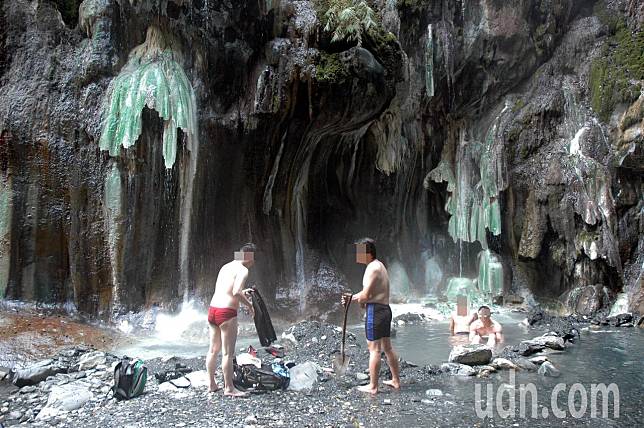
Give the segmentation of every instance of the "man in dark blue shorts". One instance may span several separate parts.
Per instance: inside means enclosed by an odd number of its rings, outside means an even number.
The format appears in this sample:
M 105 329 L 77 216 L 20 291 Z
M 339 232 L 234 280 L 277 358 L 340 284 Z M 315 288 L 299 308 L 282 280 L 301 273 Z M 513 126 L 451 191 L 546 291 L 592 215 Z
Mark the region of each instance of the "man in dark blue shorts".
M 369 362 L 370 384 L 358 387 L 360 391 L 374 394 L 378 393 L 378 381 L 381 359 L 381 352 L 385 353 L 392 375 L 392 379 L 382 383 L 396 389 L 400 389 L 399 369 L 398 358 L 391 345 L 390 334 L 392 315 L 389 305 L 389 280 L 386 268 L 376 257 L 376 251 L 375 242 L 369 238 L 364 238 L 356 243 L 356 262 L 367 265 L 363 278 L 363 290 L 353 295 L 352 301 L 357 301 L 366 308 L 365 331 L 370 355 Z M 346 305 L 348 297 L 343 295 L 341 304 Z

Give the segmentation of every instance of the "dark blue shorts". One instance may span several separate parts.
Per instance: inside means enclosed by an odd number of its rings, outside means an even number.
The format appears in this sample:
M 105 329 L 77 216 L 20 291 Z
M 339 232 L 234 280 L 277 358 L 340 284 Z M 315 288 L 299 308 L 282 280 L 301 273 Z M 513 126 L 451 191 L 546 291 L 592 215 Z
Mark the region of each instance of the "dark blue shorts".
M 384 337 L 390 337 L 391 333 L 391 329 L 392 313 L 389 305 L 387 305 L 376 303 L 366 303 L 366 311 L 365 330 L 367 341 L 373 341 L 378 340 Z

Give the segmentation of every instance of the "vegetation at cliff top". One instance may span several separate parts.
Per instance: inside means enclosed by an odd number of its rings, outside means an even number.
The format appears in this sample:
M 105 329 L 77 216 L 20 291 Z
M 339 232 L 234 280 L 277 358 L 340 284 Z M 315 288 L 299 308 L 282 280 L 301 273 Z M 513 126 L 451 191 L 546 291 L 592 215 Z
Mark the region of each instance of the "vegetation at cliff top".
M 332 34 L 332 42 L 338 42 L 342 41 L 355 42 L 358 46 L 362 46 L 363 36 L 379 27 L 378 17 L 376 13 L 365 0 L 318 0 L 316 3 L 316 11 L 321 22 L 324 26 L 324 30 Z
M 604 17 L 605 22 L 614 33 L 605 43 L 601 55 L 593 61 L 589 81 L 592 106 L 602 121 L 608 122 L 613 111 L 619 103 L 630 103 L 639 97 L 641 89 L 641 81 L 644 81 L 644 31 L 632 32 L 623 21 L 617 21 Z
M 364 47 L 372 52 L 382 62 L 386 60 L 380 57 L 387 56 L 396 40 L 396 36 L 382 28 L 379 15 L 371 7 L 368 1 L 364 0 L 315 0 L 316 12 L 325 31 L 332 34 L 331 43 L 346 42 Z M 321 82 L 336 83 L 344 81 L 349 75 L 338 54 L 334 53 L 327 53 L 322 51 L 316 70 L 316 79 Z

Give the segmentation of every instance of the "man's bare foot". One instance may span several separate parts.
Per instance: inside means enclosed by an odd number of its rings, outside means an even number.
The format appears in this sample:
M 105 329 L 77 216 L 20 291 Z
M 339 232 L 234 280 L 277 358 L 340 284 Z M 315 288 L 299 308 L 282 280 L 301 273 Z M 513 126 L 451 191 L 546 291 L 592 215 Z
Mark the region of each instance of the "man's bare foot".
M 243 392 L 236 389 L 232 390 L 234 391 L 224 391 L 224 395 L 236 398 L 245 398 L 249 397 L 250 394 L 247 392 Z
M 383 381 L 383 384 L 391 387 L 395 389 L 400 389 L 400 383 L 399 381 L 391 380 L 385 380 L 387 381 Z
M 209 392 L 211 393 L 214 393 L 220 390 L 221 388 L 217 385 L 215 383 L 214 387 L 212 384 L 209 388 Z
M 378 393 L 378 389 L 376 388 L 372 388 L 370 384 L 367 385 L 359 386 L 356 388 L 358 391 L 372 394 L 376 394 Z

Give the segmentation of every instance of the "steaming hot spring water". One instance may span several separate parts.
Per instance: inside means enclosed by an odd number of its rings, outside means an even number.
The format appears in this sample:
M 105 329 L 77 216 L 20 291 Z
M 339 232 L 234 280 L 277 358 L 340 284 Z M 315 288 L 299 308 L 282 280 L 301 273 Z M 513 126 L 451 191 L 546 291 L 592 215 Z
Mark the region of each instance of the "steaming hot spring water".
M 539 412 L 543 405 L 550 407 L 551 392 L 559 382 L 568 386 L 557 398 L 561 408 L 567 409 L 570 387 L 575 384 L 580 384 L 589 392 L 592 384 L 615 384 L 619 387 L 620 409 L 619 422 L 630 426 L 637 421 L 644 420 L 641 406 L 644 381 L 644 330 L 637 328 L 584 328 L 579 339 L 564 352 L 554 352 L 547 357 L 562 372 L 559 378 L 544 377 L 535 372 L 517 371 L 514 380 L 509 377 L 509 370 L 485 379 L 462 378 L 457 376 L 440 376 L 428 387 L 437 388 L 474 406 L 474 384 L 479 383 L 484 392 L 487 384 L 494 384 L 494 393 L 502 385 L 514 385 L 515 390 L 520 391 L 530 384 L 535 385 L 539 398 Z M 208 331 L 205 308 L 193 302 L 186 302 L 176 314 L 157 313 L 153 334 L 133 335 L 132 325 L 126 321 L 121 322 L 120 329 L 132 339 L 112 350 L 117 354 L 135 355 L 145 359 L 170 356 L 191 357 L 202 357 L 208 349 Z M 420 304 L 393 304 L 392 309 L 394 317 L 406 313 L 423 313 L 436 319 L 420 324 L 409 323 L 395 326 L 396 333 L 392 340 L 395 349 L 404 360 L 420 365 L 438 365 L 447 361 L 450 350 L 453 345 L 462 343 L 460 338 L 450 337 L 448 321 L 435 311 L 426 309 Z M 505 344 L 515 344 L 547 332 L 546 328 L 528 328 L 525 324 L 525 314 L 494 306 L 493 317 L 503 325 Z M 237 343 L 238 352 L 252 344 L 256 349 L 261 346 L 250 318 L 240 310 L 240 332 Z M 348 331 L 353 332 L 361 341 L 364 337 L 364 327 L 361 319 L 349 317 Z M 278 338 L 289 325 L 274 319 Z M 428 388 L 427 384 L 419 383 L 405 386 L 410 389 L 422 392 Z M 580 407 L 580 396 L 577 392 L 573 400 Z
M 440 389 L 454 406 L 468 406 L 473 409 L 476 401 L 475 385 L 479 383 L 486 400 L 485 389 L 491 385 L 494 396 L 502 385 L 520 392 L 532 384 L 536 389 L 540 413 L 543 406 L 551 408 L 551 393 L 558 383 L 567 386 L 556 398 L 561 408 L 567 409 L 571 385 L 582 385 L 587 393 L 596 384 L 616 384 L 619 390 L 620 416 L 617 420 L 597 419 L 603 423 L 618 422 L 624 426 L 636 426 L 644 419 L 641 399 L 644 382 L 644 331 L 639 328 L 582 328 L 580 339 L 563 352 L 553 352 L 547 357 L 562 372 L 559 378 L 544 377 L 535 372 L 517 371 L 514 379 L 508 376 L 515 371 L 506 370 L 487 378 L 477 378 L 454 376 L 433 376 L 429 382 L 408 383 L 404 388 L 416 397 L 422 396 L 428 388 Z M 185 302 L 177 313 L 152 310 L 119 321 L 117 337 L 103 348 L 117 355 L 137 356 L 145 360 L 158 357 L 203 357 L 208 350 L 208 329 L 206 321 L 206 307 L 194 302 Z M 465 338 L 450 337 L 448 323 L 436 310 L 426 308 L 419 304 L 393 304 L 392 309 L 394 316 L 407 313 L 423 313 L 433 318 L 426 323 L 396 325 L 392 342 L 400 357 L 419 366 L 438 365 L 447 361 L 451 347 Z M 503 325 L 505 344 L 514 344 L 547 332 L 546 328 L 527 328 L 524 322 L 526 314 L 499 307 L 493 307 L 493 317 Z M 46 356 L 19 352 L 21 346 L 29 349 L 28 343 L 22 343 L 14 338 L 7 341 L 0 338 L 0 348 L 4 354 L 3 365 L 19 367 Z M 238 353 L 249 346 L 260 347 L 253 322 L 248 315 L 240 311 L 240 331 L 237 343 Z M 47 339 L 37 339 L 43 326 L 54 330 L 59 327 L 43 324 L 48 318 L 43 318 L 40 323 L 30 322 L 26 328 L 35 329 L 29 343 L 37 343 L 46 348 L 51 345 Z M 70 337 L 68 347 L 94 333 L 80 330 L 84 324 L 76 324 L 64 335 Z M 364 337 L 363 321 L 357 317 L 350 317 L 348 328 L 362 342 Z M 274 323 L 278 337 L 289 325 L 275 316 Z M 59 316 L 57 322 L 72 327 L 73 321 Z M 572 398 L 579 409 L 581 396 L 578 392 Z M 415 420 L 408 420 L 412 426 Z

